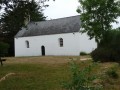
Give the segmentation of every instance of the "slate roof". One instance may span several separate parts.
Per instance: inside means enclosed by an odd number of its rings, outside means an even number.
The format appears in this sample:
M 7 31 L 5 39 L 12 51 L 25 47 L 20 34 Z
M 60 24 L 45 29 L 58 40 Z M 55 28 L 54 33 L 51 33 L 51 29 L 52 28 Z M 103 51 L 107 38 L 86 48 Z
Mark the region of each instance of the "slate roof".
M 21 30 L 16 34 L 15 38 L 22 37 L 36 36 L 45 35 L 57 34 L 68 33 L 79 32 L 80 28 L 80 16 L 78 15 L 79 16 L 75 16 L 63 18 L 51 20 L 38 22 L 30 22 L 27 26 L 27 28 L 22 28 L 22 30 Z

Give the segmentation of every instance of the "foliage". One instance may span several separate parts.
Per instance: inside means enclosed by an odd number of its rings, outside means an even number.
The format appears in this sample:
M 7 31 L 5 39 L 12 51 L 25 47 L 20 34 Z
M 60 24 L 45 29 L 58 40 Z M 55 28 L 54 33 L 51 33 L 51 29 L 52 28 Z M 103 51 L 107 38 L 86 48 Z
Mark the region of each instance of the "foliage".
M 79 71 L 79 66 L 74 62 L 72 62 L 71 65 L 71 70 L 72 74 L 71 79 L 69 82 L 65 82 L 63 83 L 63 87 L 67 89 L 68 90 L 101 90 L 102 88 L 102 86 L 101 85 L 97 86 L 98 85 L 93 85 L 93 83 L 91 83 L 99 77 L 96 75 L 91 75 L 93 67 L 94 69 L 96 65 L 95 63 L 84 68 L 80 70 Z
M 84 33 L 86 32 L 90 37 L 90 39 L 95 38 L 96 42 L 99 43 L 102 38 L 103 40 L 103 37 L 106 32 L 107 31 L 111 30 L 112 26 L 111 23 L 116 22 L 117 22 L 116 19 L 118 19 L 116 18 L 120 16 L 120 1 L 118 0 L 79 0 L 80 4 L 81 7 L 78 7 L 77 12 L 80 13 L 80 19 L 82 23 L 81 25 L 82 27 L 81 32 Z
M 119 43 L 120 39 L 120 30 L 118 29 L 119 30 L 114 30 L 108 31 L 101 41 L 98 45 L 98 46 L 91 54 L 92 57 L 94 61 L 103 61 L 101 62 L 110 61 L 115 61 L 120 62 L 120 54 L 119 56 L 120 50 L 120 46 L 119 48 L 120 44 L 120 41 Z
M 102 48 L 98 48 L 94 50 L 91 54 L 92 57 L 94 61 L 99 61 L 104 62 L 113 61 L 112 57 L 113 58 L 114 57 L 112 53 L 114 53 L 114 51 L 108 48 L 106 48 L 100 47 Z
M 109 69 L 106 73 L 109 77 L 116 79 L 118 79 L 119 76 L 117 72 L 116 68 L 113 67 Z
M 5 56 L 8 52 L 9 45 L 6 43 L 0 42 L 0 56 Z
M 9 43 L 10 45 L 9 54 L 12 54 L 13 56 L 14 48 L 14 37 L 19 30 L 24 26 L 25 26 L 25 21 L 29 20 L 28 19 L 29 17 L 31 21 L 41 21 L 45 20 L 45 18 L 42 12 L 43 8 L 42 10 L 43 4 L 45 2 L 38 3 L 33 0 L 27 0 L 26 2 L 24 1 L 9 0 L 5 0 L 5 1 L 0 3 L 0 6 L 3 8 L 0 10 L 4 9 L 4 12 L 1 17 L 0 22 L 0 39 L 1 37 L 3 41 Z
M 85 56 L 83 55 L 88 55 L 88 53 L 82 51 L 81 53 L 80 51 L 80 55 Z
M 22 26 L 24 26 L 25 19 L 29 17 L 27 16 L 30 16 L 30 20 L 33 21 L 40 21 L 45 20 L 45 18 L 42 13 L 43 12 L 38 11 L 40 10 L 40 6 L 37 6 L 39 5 L 35 2 L 27 2 L 26 4 L 22 2 L 17 3 L 18 5 L 16 7 L 12 8 L 13 7 L 12 5 L 10 9 L 9 7 L 4 14 L 3 14 L 1 19 L 2 29 L 3 31 L 1 32 L 5 32 L 3 33 L 7 35 L 5 36 L 14 37 L 15 34 L 20 30 Z M 8 10 L 9 9 L 11 10 Z M 5 33 L 6 32 L 8 33 Z

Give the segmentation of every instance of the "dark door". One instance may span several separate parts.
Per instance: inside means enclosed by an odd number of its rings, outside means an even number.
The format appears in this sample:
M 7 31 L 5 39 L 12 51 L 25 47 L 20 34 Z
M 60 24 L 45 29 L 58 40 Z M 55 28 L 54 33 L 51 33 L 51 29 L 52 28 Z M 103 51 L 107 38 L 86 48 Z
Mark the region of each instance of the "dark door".
M 42 56 L 45 56 L 45 48 L 46 47 L 42 46 L 41 47 Z

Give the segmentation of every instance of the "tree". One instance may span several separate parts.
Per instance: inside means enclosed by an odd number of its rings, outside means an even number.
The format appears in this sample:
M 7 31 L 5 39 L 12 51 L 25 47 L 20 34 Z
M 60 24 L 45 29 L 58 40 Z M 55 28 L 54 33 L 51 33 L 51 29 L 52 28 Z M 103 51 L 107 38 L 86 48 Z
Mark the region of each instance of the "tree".
M 106 35 L 104 35 L 102 40 L 100 42 L 97 48 L 93 51 L 92 51 L 91 55 L 94 61 L 108 62 L 108 61 L 112 62 L 111 61 L 115 62 L 119 62 L 120 64 L 120 54 L 119 56 L 120 52 L 120 41 L 119 43 L 120 39 L 120 29 L 118 28 L 119 29 L 115 29 L 113 30 L 107 31 Z
M 111 23 L 116 22 L 117 22 L 116 20 L 120 15 L 120 1 L 118 0 L 79 0 L 81 7 L 80 6 L 77 10 L 78 13 L 80 13 L 80 19 L 82 23 L 81 26 L 82 27 L 81 32 L 84 33 L 86 32 L 88 35 L 89 37 L 90 35 L 90 39 L 95 38 L 95 39 L 98 44 L 103 37 L 107 30 L 108 31 L 112 29 L 112 27 Z
M 9 54 L 14 55 L 14 37 L 19 30 L 24 26 L 25 26 L 24 21 L 25 23 L 25 19 L 29 18 L 27 17 L 30 16 L 31 21 L 41 21 L 45 20 L 45 18 L 42 12 L 42 9 L 43 5 L 39 5 L 38 3 L 33 0 L 29 1 L 30 0 L 26 0 L 24 3 L 24 1 L 10 0 L 2 0 L 5 2 L 1 2 L 1 8 L 4 5 L 3 9 L 5 10 L 5 13 L 3 13 L 0 20 L 0 24 L 1 28 L 0 29 L 0 33 L 1 37 L 0 38 L 3 38 L 2 41 L 9 43 L 10 47 L 9 50 Z M 43 1 L 42 4 L 44 3 Z
M 9 45 L 6 43 L 0 42 L 0 57 L 3 56 L 5 56 L 8 52 Z
M 2 26 L 2 30 L 5 30 L 2 32 L 8 32 L 4 34 L 6 34 L 6 36 L 10 36 L 10 37 L 15 35 L 18 31 L 19 30 L 20 30 L 23 25 L 24 27 L 24 22 L 26 18 L 28 18 L 29 15 L 32 22 L 33 21 L 41 21 L 45 20 L 45 18 L 42 12 L 38 11 L 40 10 L 40 8 L 36 2 L 33 1 L 25 3 L 23 2 L 19 2 L 17 6 L 13 7 L 12 6 L 5 10 L 7 11 L 2 15 L 1 22 Z

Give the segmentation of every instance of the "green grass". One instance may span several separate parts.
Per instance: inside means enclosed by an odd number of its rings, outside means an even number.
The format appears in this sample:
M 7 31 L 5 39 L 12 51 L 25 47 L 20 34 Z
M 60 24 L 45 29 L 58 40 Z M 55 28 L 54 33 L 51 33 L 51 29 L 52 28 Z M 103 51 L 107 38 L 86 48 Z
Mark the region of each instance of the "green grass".
M 14 65 L 9 65 L 2 67 L 0 67 L 0 77 L 1 77 L 8 73 L 12 73 L 11 72 L 15 73 L 15 75 L 7 77 L 5 81 L 0 82 L 0 90 L 59 90 L 61 88 L 60 83 L 61 82 L 65 79 L 67 79 L 68 74 L 67 69 L 68 68 L 64 65 L 58 66 L 57 67 L 44 65 L 40 64 L 14 64 L 16 65 L 12 64 Z
M 7 74 L 10 73 L 16 73 L 13 75 L 9 76 L 4 80 L 0 82 L 0 90 L 64 90 L 61 86 L 61 82 L 69 80 L 70 76 L 70 69 L 69 64 L 70 60 L 68 59 L 71 57 L 27 57 L 23 57 L 21 58 L 7 58 L 7 61 L 5 62 L 3 67 L 0 66 L 0 78 L 1 78 Z M 105 90 L 120 90 L 120 77 L 117 79 L 113 79 L 106 76 L 104 72 L 108 70 L 111 67 L 117 64 L 115 63 L 99 63 L 99 67 L 95 68 L 93 72 L 93 74 L 99 74 L 104 76 L 104 79 L 102 80 L 102 84 L 104 84 L 104 86 Z M 78 61 L 80 65 L 80 69 L 81 69 L 85 66 L 86 66 L 92 62 L 90 61 L 83 61 L 85 62 L 84 64 L 79 61 Z M 118 66 L 117 68 L 117 72 L 120 76 L 120 66 Z M 73 58 L 77 58 L 79 57 L 75 57 Z

